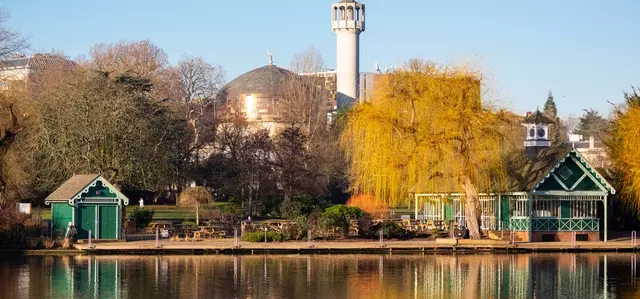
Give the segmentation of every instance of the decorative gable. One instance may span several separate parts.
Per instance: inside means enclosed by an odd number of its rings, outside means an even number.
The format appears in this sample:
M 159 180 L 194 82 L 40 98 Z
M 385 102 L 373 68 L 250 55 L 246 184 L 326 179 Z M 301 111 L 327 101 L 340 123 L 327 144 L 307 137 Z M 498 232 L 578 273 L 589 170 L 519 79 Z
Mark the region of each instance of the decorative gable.
M 568 192 L 591 191 L 602 191 L 600 192 L 615 194 L 616 190 L 586 161 L 579 152 L 572 150 L 555 165 L 538 183 L 534 188 L 532 192 L 543 191 L 564 191 Z

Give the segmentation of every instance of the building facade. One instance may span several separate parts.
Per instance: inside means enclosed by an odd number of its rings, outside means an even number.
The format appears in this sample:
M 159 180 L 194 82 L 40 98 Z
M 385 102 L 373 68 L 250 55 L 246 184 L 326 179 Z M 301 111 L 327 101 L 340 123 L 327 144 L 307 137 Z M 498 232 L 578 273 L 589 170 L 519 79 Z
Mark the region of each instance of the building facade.
M 77 230 L 77 239 L 88 239 L 91 234 L 91 239 L 122 239 L 124 205 L 128 205 L 129 199 L 100 175 L 94 174 L 75 175 L 65 182 L 45 199 L 45 204 L 51 205 L 52 229 L 52 236 L 59 238 L 64 237 L 69 224 L 73 224 Z

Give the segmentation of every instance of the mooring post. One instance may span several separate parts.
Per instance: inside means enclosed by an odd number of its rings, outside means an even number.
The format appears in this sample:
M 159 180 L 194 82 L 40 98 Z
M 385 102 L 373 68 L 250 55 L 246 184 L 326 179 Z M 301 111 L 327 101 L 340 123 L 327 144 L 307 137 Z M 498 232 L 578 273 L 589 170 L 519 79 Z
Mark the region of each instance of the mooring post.
M 159 228 L 156 228 L 155 241 L 155 248 L 159 248 L 160 247 L 159 244 Z
M 267 231 L 268 229 L 265 225 L 264 232 L 264 242 L 267 243 Z
M 88 232 L 88 247 L 89 249 L 93 248 L 92 243 L 92 232 L 90 229 Z
M 572 247 L 574 247 L 575 249 L 576 245 L 576 240 L 577 236 L 575 231 L 573 232 L 572 233 Z
M 307 234 L 307 246 L 308 248 L 312 248 L 313 246 L 311 241 L 312 239 L 311 231 L 312 230 L 308 229 Z
M 239 248 L 240 246 L 239 247 L 238 234 L 238 230 L 236 227 L 234 230 L 234 248 Z
M 636 245 L 636 232 L 634 229 L 631 233 L 631 239 L 633 248 L 635 249 Z
M 384 247 L 384 240 L 383 231 L 382 228 L 379 232 L 379 242 L 380 247 Z

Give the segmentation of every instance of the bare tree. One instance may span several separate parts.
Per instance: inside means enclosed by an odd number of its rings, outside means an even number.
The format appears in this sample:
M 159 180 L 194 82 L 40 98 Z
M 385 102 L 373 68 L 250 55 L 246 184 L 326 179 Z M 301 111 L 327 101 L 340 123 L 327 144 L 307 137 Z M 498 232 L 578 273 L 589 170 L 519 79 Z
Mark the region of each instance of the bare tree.
M 217 94 L 222 87 L 225 81 L 224 71 L 221 66 L 211 64 L 200 57 L 188 57 L 179 62 L 174 69 L 175 75 L 179 83 L 179 96 L 181 101 L 180 106 L 184 112 L 185 118 L 189 123 L 193 132 L 194 139 L 193 143 L 195 147 L 199 147 L 202 141 L 200 131 L 201 126 L 207 127 L 208 123 L 203 124 L 203 120 L 208 117 L 212 118 L 217 107 L 215 100 Z M 207 120 L 212 121 L 212 119 Z
M 102 43 L 93 46 L 90 51 L 92 62 L 97 69 L 115 76 L 126 74 L 140 77 L 152 80 L 153 83 L 157 83 L 159 74 L 168 66 L 168 58 L 165 52 L 159 47 L 148 40 L 140 41 L 122 41 L 116 44 L 106 44 Z
M 11 29 L 7 26 L 5 24 L 8 20 L 10 16 L 8 12 L 4 9 L 0 7 L 0 60 L 4 60 L 10 58 L 11 56 L 24 50 L 28 48 L 27 38 L 19 34 L 18 32 Z
M 327 114 L 330 108 L 330 98 L 331 94 L 322 84 L 324 81 L 320 78 L 309 76 L 296 76 L 289 77 L 282 81 L 281 90 L 282 98 L 279 103 L 281 107 L 283 121 L 293 127 L 299 127 L 306 136 L 307 141 L 312 141 L 319 129 L 325 129 L 327 122 Z
M 310 47 L 296 54 L 293 58 L 290 63 L 290 70 L 297 73 L 310 73 L 323 71 L 325 68 L 325 63 L 323 58 L 321 54 L 315 47 Z

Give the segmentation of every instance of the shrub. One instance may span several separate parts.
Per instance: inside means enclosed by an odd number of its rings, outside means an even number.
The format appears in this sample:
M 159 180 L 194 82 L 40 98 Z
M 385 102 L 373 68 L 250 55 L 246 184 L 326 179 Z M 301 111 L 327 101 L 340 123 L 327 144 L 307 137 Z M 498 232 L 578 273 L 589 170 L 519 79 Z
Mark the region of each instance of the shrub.
M 245 233 L 242 239 L 245 241 L 252 242 L 264 242 L 264 232 L 248 232 L 246 233 Z
M 306 229 L 305 229 L 301 226 L 296 223 L 297 224 L 290 224 L 285 226 L 281 229 L 281 233 L 285 241 L 286 240 L 301 240 L 305 238 L 307 233 Z
M 285 241 L 284 235 L 279 232 L 275 231 L 270 231 L 268 232 L 267 233 L 267 240 L 270 242 L 280 242 Z
M 27 237 L 27 244 L 28 248 L 34 249 L 39 247 L 41 242 L 41 237 Z
M 409 235 L 399 224 L 392 221 L 384 221 L 373 226 L 372 229 L 378 237 L 381 229 L 386 238 L 405 238 L 409 236 Z
M 359 217 L 357 221 L 358 223 L 358 229 L 359 237 L 364 238 L 370 238 L 374 236 L 376 232 L 372 230 L 373 222 L 371 217 L 369 214 L 365 214 L 360 217 Z
M 261 231 L 257 232 L 249 232 L 245 233 L 242 239 L 245 241 L 252 242 L 264 242 L 264 235 L 265 237 L 264 231 Z M 267 234 L 267 241 L 270 242 L 280 242 L 285 241 L 287 240 L 283 234 L 279 232 L 275 231 L 268 231 Z
M 340 237 L 345 237 L 348 235 L 349 225 L 349 221 L 345 216 L 334 213 L 330 213 L 324 212 L 321 216 L 319 220 L 319 224 L 322 229 L 328 234 L 328 237 L 333 238 L 336 230 Z
M 302 216 L 306 216 L 314 212 L 323 210 L 325 203 L 321 198 L 315 198 L 308 195 L 299 195 L 283 201 L 280 207 L 280 213 L 283 218 L 290 219 L 295 219 Z
M 326 209 L 324 214 L 327 215 L 344 217 L 348 219 L 357 219 L 365 215 L 364 211 L 358 207 L 352 206 L 338 205 L 336 205 Z
M 55 245 L 55 241 L 52 239 L 48 237 L 45 237 L 42 242 L 44 247 L 47 249 L 52 249 Z
M 182 223 L 183 227 L 188 228 L 196 228 L 197 226 L 197 224 L 195 222 L 191 221 L 183 221 Z
M 153 211 L 151 210 L 147 210 L 137 207 L 130 213 L 130 217 L 131 217 L 135 220 L 136 224 L 139 228 L 146 227 L 152 219 L 153 215 Z

